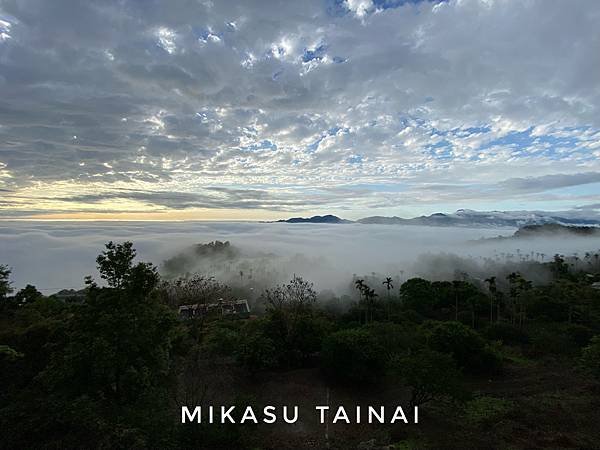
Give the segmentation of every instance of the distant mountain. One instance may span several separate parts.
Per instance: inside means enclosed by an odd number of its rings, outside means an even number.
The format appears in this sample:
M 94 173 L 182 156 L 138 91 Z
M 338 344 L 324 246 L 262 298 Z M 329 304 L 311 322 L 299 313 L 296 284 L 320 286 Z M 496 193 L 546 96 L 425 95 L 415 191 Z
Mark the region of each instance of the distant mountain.
M 411 218 L 376 216 L 365 217 L 355 222 L 363 224 L 404 225 L 437 226 L 446 227 L 504 227 L 519 228 L 529 225 L 557 224 L 561 225 L 600 226 L 600 218 L 587 217 L 576 211 L 555 212 L 533 211 L 478 211 L 466 209 L 460 209 L 453 213 L 437 213 Z M 333 215 L 324 215 L 307 218 L 297 217 L 275 221 L 286 223 L 323 223 L 336 224 L 353 223 L 353 221 L 343 219 Z
M 343 219 L 333 215 L 326 215 L 322 216 L 313 216 L 309 218 L 297 217 L 281 220 L 275 222 L 296 223 L 321 223 L 332 224 L 351 223 L 351 221 Z
M 600 225 L 600 220 L 581 217 L 569 217 L 568 214 L 533 211 L 491 211 L 487 212 L 461 209 L 452 214 L 437 213 L 426 216 L 421 216 L 409 219 L 394 217 L 373 216 L 360 219 L 356 222 L 367 224 L 384 224 L 438 226 L 481 227 L 522 227 L 528 225 L 557 224 L 566 225 Z

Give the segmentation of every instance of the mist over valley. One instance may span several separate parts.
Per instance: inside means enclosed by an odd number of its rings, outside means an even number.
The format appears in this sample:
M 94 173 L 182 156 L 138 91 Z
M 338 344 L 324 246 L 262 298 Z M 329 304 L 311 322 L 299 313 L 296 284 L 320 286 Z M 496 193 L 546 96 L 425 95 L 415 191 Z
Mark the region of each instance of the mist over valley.
M 0 223 L 1 262 L 13 268 L 13 284 L 16 289 L 32 283 L 46 295 L 60 290 L 83 288 L 83 277 L 96 272 L 95 258 L 107 241 L 132 241 L 138 251 L 138 259 L 156 264 L 164 278 L 171 278 L 199 273 L 244 290 L 244 295 L 257 296 L 264 289 L 288 280 L 295 274 L 314 282 L 316 290 L 352 295 L 352 276 L 376 278 L 379 286 L 379 280 L 389 276 L 397 283 L 416 276 L 434 280 L 449 280 L 466 276 L 474 280 L 515 269 L 515 265 L 535 282 L 544 282 L 548 274 L 537 263 L 548 262 L 557 253 L 569 256 L 578 255 L 584 265 L 584 255 L 597 253 L 600 246 L 600 236 L 596 233 L 585 235 L 569 234 L 565 240 L 562 228 L 552 233 L 541 231 L 515 237 L 516 228 L 500 227 L 437 227 L 406 225 L 370 225 L 358 223 L 339 224 L 231 222 L 41 222 L 10 221 Z M 216 241 L 227 243 L 227 248 L 207 252 L 204 245 Z

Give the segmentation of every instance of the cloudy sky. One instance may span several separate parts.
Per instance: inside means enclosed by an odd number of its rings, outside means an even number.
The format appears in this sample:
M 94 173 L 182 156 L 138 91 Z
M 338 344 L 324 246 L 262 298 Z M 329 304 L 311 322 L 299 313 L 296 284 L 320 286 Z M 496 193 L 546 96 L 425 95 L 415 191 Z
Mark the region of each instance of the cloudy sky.
M 441 1 L 361 0 L 250 1 L 194 0 L 152 1 L 0 0 L 0 218 L 265 219 L 316 213 L 334 213 L 351 219 L 374 214 L 406 216 L 465 208 L 599 211 L 600 198 L 600 3 L 595 0 L 459 0 Z

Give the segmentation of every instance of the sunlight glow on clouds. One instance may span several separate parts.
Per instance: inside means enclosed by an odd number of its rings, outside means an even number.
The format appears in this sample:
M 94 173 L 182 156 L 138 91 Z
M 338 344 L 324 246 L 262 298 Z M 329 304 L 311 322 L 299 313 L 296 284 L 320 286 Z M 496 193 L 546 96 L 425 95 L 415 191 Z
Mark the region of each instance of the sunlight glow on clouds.
M 0 217 L 39 216 L 45 214 L 187 213 L 202 219 L 205 210 L 240 211 L 240 218 L 276 217 L 293 213 L 335 213 L 351 218 L 366 215 L 410 215 L 464 207 L 484 209 L 564 209 L 598 204 L 597 177 L 600 172 L 600 43 L 600 3 L 590 0 L 571 3 L 561 1 L 457 0 L 444 1 L 340 0 L 293 2 L 101 2 L 0 0 Z

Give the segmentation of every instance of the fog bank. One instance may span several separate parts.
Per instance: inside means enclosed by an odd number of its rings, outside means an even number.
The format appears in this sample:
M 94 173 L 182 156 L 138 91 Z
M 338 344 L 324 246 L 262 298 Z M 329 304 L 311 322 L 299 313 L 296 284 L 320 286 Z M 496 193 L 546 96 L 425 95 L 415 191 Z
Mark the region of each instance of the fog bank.
M 206 262 L 184 269 L 191 272 L 198 270 L 230 282 L 238 279 L 240 265 L 247 268 L 245 276 L 254 270 L 273 283 L 283 281 L 295 273 L 313 281 L 317 289 L 338 289 L 349 284 L 353 274 L 363 275 L 375 273 L 400 278 L 416 275 L 447 279 L 462 264 L 453 255 L 469 259 L 472 270 L 485 263 L 485 258 L 505 258 L 509 255 L 533 255 L 534 260 L 543 252 L 547 261 L 555 253 L 571 254 L 575 252 L 581 253 L 600 248 L 600 238 L 543 238 L 476 241 L 487 238 L 512 235 L 514 229 L 453 228 L 351 224 L 335 225 L 232 222 L 40 222 L 0 221 L 0 262 L 13 268 L 12 281 L 16 289 L 30 282 L 47 294 L 66 288 L 81 288 L 84 275 L 96 275 L 95 259 L 107 241 L 133 240 L 140 259 L 153 262 L 157 265 L 196 244 L 217 240 L 228 241 L 239 251 L 239 259 L 226 266 L 212 267 Z M 447 254 L 440 258 L 434 256 L 442 253 Z

